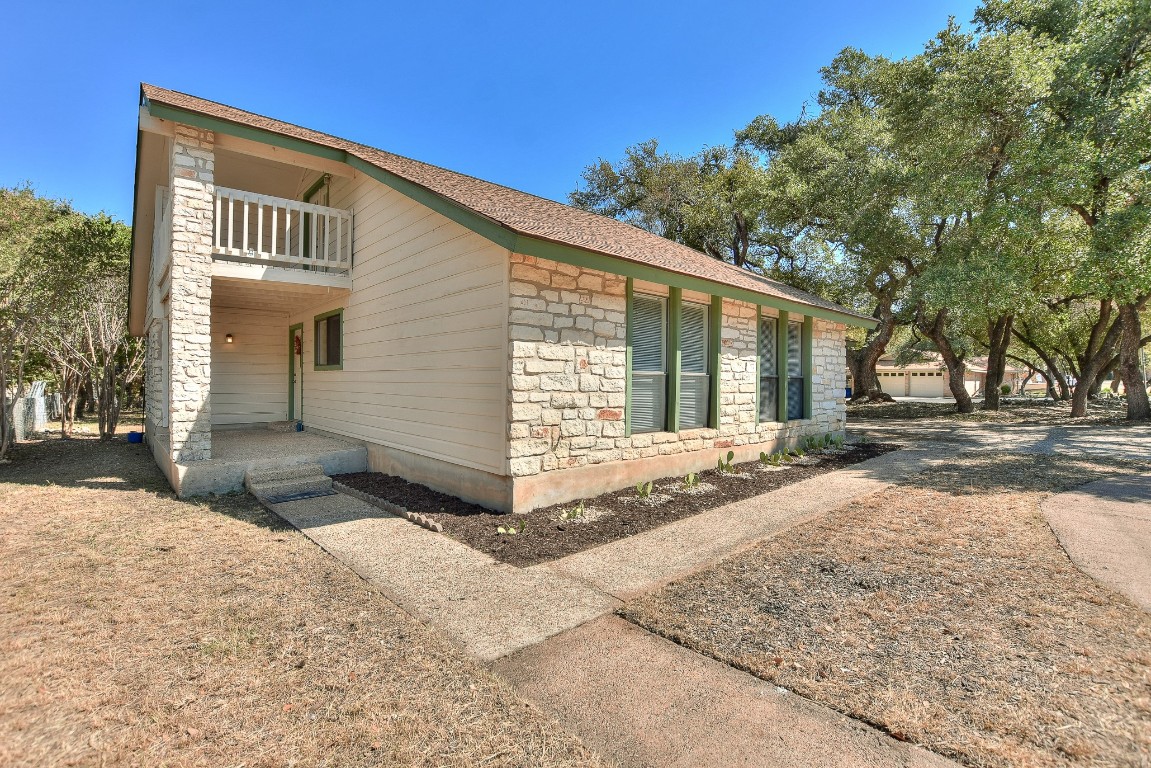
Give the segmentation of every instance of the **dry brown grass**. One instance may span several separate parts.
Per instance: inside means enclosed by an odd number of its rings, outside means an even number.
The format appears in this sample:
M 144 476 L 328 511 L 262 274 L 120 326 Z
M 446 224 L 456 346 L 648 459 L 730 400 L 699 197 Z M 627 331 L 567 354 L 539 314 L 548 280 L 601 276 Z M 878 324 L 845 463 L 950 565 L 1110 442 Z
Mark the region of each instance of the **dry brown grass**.
M 974 412 L 967 414 L 956 413 L 955 402 L 933 402 L 901 401 L 889 403 L 870 403 L 848 404 L 847 409 L 848 420 L 917 420 L 948 423 L 1046 424 L 1118 424 L 1126 421 L 1126 400 L 1118 397 L 1101 397 L 1088 403 L 1088 415 L 1084 418 L 1072 420 L 1070 416 L 1071 406 L 1070 401 L 1054 402 L 1036 398 L 1013 398 L 1002 401 L 1000 411 L 984 411 L 979 403 Z
M 975 454 L 845 507 L 824 519 L 799 528 L 626 607 L 623 615 L 648 629 L 967 764 L 977 766 L 1146 766 L 1151 764 L 1151 618 L 1126 599 L 1091 580 L 1071 564 L 1041 515 L 1038 504 L 1047 494 L 1122 471 L 1137 469 L 1050 456 Z
M 196 503 L 174 500 L 143 449 L 122 442 L 54 441 L 19 449 L 14 463 L 0 467 L 0 764 L 18 766 L 90 765 L 243 766 L 329 765 L 452 766 L 596 766 L 600 762 L 555 723 L 527 707 L 505 685 L 246 496 L 229 496 Z

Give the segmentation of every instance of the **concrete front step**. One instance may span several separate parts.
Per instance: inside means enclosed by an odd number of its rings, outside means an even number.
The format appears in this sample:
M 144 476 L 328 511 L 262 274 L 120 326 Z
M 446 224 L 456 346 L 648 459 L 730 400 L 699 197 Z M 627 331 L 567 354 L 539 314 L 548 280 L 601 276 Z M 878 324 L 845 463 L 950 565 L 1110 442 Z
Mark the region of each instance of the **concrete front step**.
M 264 485 L 284 481 L 291 481 L 312 478 L 326 478 L 326 473 L 323 466 L 318 463 L 306 463 L 292 465 L 248 470 L 245 474 L 244 485 L 249 488 L 253 485 Z
M 258 498 L 268 499 L 292 496 L 302 497 L 306 495 L 321 495 L 333 493 L 332 482 L 331 478 L 325 477 L 321 478 L 309 478 L 298 480 L 283 480 L 271 483 L 249 485 L 249 491 Z
M 290 497 L 301 498 L 309 496 L 318 496 L 333 493 L 331 478 L 325 474 L 321 464 L 300 464 L 300 465 L 253 470 L 246 473 L 245 484 L 250 493 L 262 500 L 282 499 Z

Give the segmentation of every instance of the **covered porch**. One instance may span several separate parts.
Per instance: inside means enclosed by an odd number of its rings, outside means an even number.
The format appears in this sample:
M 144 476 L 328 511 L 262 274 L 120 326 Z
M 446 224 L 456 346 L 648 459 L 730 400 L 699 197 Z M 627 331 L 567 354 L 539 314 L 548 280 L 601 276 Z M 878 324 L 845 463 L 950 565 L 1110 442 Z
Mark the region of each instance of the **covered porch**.
M 172 483 L 180 497 L 225 493 L 244 490 L 244 477 L 249 471 L 287 468 L 310 464 L 321 464 L 328 475 L 367 470 L 367 451 L 362 443 L 306 431 L 296 432 L 265 425 L 212 431 L 212 459 L 176 464 Z

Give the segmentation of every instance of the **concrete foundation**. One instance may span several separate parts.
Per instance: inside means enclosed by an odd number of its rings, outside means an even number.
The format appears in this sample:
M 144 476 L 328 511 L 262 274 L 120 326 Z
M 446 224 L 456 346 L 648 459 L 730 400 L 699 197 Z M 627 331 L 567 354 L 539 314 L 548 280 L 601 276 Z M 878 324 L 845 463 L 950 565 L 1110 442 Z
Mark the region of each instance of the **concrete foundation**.
M 417 454 L 376 444 L 367 444 L 368 464 L 371 471 L 394 475 L 457 497 L 474 504 L 498 511 L 510 511 L 512 507 L 511 478 L 484 472 L 480 470 Z

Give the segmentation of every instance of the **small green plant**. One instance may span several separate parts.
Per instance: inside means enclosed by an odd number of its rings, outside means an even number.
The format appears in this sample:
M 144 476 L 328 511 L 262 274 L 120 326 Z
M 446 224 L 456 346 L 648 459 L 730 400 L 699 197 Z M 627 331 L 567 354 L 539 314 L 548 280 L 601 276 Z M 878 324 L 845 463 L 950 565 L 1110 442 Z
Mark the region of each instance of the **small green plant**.
M 648 481 L 646 484 L 641 482 L 636 485 L 636 491 L 639 498 L 646 499 L 650 497 L 653 489 L 653 481 Z
M 512 523 L 506 526 L 497 526 L 497 535 L 522 535 L 526 528 L 526 518 L 516 523 Z
M 768 453 L 761 451 L 759 458 L 760 463 L 766 465 L 770 463 L 771 457 Z
M 729 451 L 726 456 L 726 462 L 723 456 L 720 457 L 717 462 L 717 470 L 721 473 L 734 473 L 734 468 L 732 462 L 734 458 L 734 451 Z
M 562 511 L 559 516 L 559 519 L 563 521 L 570 521 L 583 518 L 585 511 L 584 501 L 582 499 L 576 507 Z
M 830 436 L 830 443 L 837 451 L 843 448 L 845 441 L 844 435 L 837 434 Z
M 783 455 L 778 452 L 771 455 L 770 462 L 772 465 L 777 467 L 780 466 L 783 460 Z
M 805 456 L 806 452 L 804 448 L 800 447 L 796 447 L 793 451 L 793 453 L 797 458 L 801 458 Z
M 699 483 L 699 476 L 695 473 L 688 473 L 683 479 L 682 483 L 684 490 L 692 490 L 698 487 Z
M 1012 386 L 1009 384 L 1002 384 L 1000 388 L 1000 393 L 1003 395 L 1010 395 L 1012 392 Z
M 781 461 L 785 463 L 790 463 L 795 460 L 791 453 L 787 452 L 782 452 L 780 455 Z

